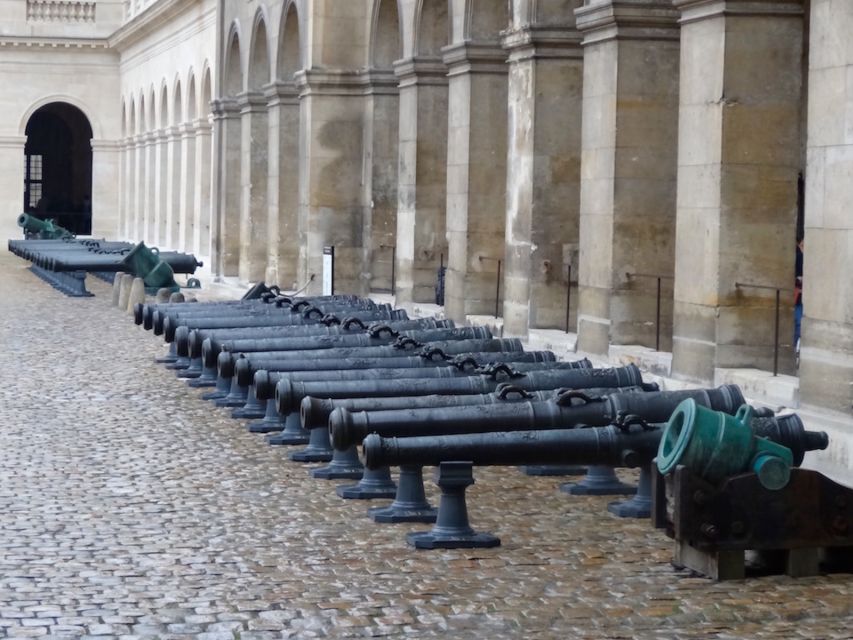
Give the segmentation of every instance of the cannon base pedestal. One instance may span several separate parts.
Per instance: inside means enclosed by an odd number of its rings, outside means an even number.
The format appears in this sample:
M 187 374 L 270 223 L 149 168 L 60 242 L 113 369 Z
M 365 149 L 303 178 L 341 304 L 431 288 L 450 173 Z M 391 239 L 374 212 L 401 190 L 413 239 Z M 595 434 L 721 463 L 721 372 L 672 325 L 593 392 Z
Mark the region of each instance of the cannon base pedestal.
M 432 523 L 436 521 L 437 515 L 437 509 L 432 507 L 426 499 L 423 477 L 422 467 L 414 465 L 401 465 L 395 498 L 390 506 L 368 509 L 368 515 L 374 522 L 383 523 L 415 522 Z
M 528 465 L 520 467 L 521 471 L 529 476 L 540 477 L 551 477 L 574 476 L 584 475 L 586 472 L 586 467 L 575 465 L 555 465 Z
M 315 478 L 326 479 L 353 479 L 358 480 L 362 478 L 365 469 L 359 460 L 356 447 L 352 446 L 347 451 L 335 451 L 329 465 L 319 468 L 311 470 L 311 476 Z
M 651 477 L 651 471 L 649 467 L 642 467 L 638 485 L 634 496 L 628 500 L 622 501 L 616 501 L 609 503 L 607 508 L 609 512 L 619 517 L 628 518 L 647 518 L 651 516 L 652 504 L 651 486 L 652 482 Z
M 407 544 L 418 549 L 485 548 L 500 546 L 500 539 L 492 534 L 474 531 L 469 524 L 465 496 L 466 489 L 474 483 L 472 462 L 441 462 L 436 472 L 435 481 L 442 492 L 435 525 L 432 530 L 425 532 L 413 532 L 406 535 Z
M 783 488 L 775 491 L 764 488 L 755 473 L 740 474 L 727 479 L 717 486 L 709 484 L 679 465 L 666 479 L 656 472 L 652 475 L 653 523 L 675 541 L 674 566 L 691 570 L 715 580 L 741 579 L 748 575 L 747 551 L 753 551 L 772 560 L 761 572 L 782 573 L 794 577 L 812 576 L 821 572 L 848 571 L 853 567 L 853 489 L 836 483 L 816 471 L 792 468 L 789 483 Z
M 632 495 L 636 493 L 636 488 L 621 482 L 616 475 L 612 467 L 594 465 L 589 467 L 583 480 L 577 483 L 567 483 L 560 486 L 561 491 L 574 495 Z
M 328 429 L 324 428 L 319 428 L 315 429 L 311 429 L 307 447 L 301 451 L 295 452 L 290 456 L 291 460 L 299 462 L 327 462 L 332 460 L 334 452 L 331 445 Z
M 392 481 L 389 467 L 383 467 L 379 469 L 366 469 L 360 481 L 354 485 L 343 485 L 336 487 L 336 492 L 339 497 L 346 499 L 384 499 L 393 498 L 397 491 L 397 485 Z

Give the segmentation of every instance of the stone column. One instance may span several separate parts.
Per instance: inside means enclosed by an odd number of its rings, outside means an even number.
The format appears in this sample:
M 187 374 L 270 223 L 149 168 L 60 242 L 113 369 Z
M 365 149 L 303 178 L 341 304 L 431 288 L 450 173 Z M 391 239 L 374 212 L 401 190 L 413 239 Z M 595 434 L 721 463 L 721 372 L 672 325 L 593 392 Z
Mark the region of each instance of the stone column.
M 169 208 L 168 191 L 168 137 L 166 129 L 162 129 L 157 132 L 158 139 L 156 147 L 157 151 L 156 168 L 156 184 L 155 188 L 156 196 L 155 223 L 154 227 L 153 242 L 158 245 L 165 244 L 167 236 L 167 213 Z
M 405 60 L 395 64 L 395 74 L 399 83 L 399 110 L 396 263 L 396 302 L 401 305 L 417 302 L 433 302 L 435 297 L 436 274 L 443 255 L 446 264 L 448 254 L 445 229 L 448 98 L 447 68 L 439 58 L 418 57 Z
M 134 200 L 132 233 L 130 238 L 132 242 L 138 242 L 142 239 L 144 208 L 144 193 L 145 177 L 144 173 L 145 161 L 144 136 L 140 134 L 134 137 L 134 153 L 135 157 L 134 168 Z
M 503 261 L 505 253 L 507 126 L 507 75 L 506 54 L 497 44 L 467 42 L 443 48 L 444 60 L 449 70 L 447 173 L 447 209 L 448 269 L 446 275 L 445 308 L 449 318 L 462 323 L 468 314 L 493 314 L 496 304 L 497 259 Z
M 119 232 L 119 237 L 125 239 L 131 238 L 132 234 L 133 217 L 135 210 L 135 145 L 133 137 L 129 136 L 123 140 L 124 148 L 124 158 L 122 188 L 123 193 L 122 220 L 122 226 Z
M 26 136 L 0 136 L 0 166 L 4 166 L 4 171 L 0 172 L 0 193 L 9 194 L 17 194 L 17 198 L 9 198 L 0 203 L 0 238 L 15 239 L 23 239 L 23 231 L 17 224 L 17 219 L 23 209 L 23 189 L 25 177 L 25 165 L 24 161 L 25 153 Z
M 240 201 L 241 125 L 239 108 L 233 99 L 218 99 L 213 102 L 214 130 L 217 165 L 215 199 L 216 214 L 214 243 L 216 272 L 220 276 L 227 277 L 238 276 L 240 236 Z
M 142 186 L 144 195 L 142 234 L 140 240 L 144 240 L 148 245 L 152 244 L 152 237 L 155 232 L 154 220 L 155 210 L 155 183 L 157 135 L 153 130 L 144 135 L 143 149 L 144 157 L 144 181 Z
M 172 126 L 166 129 L 167 141 L 167 209 L 165 219 L 165 232 L 163 238 L 165 248 L 176 250 L 180 229 L 181 183 L 182 150 L 180 138 L 181 134 L 179 126 Z
M 661 303 L 660 334 L 662 351 L 670 348 L 675 231 L 679 56 L 678 13 L 668 0 L 650 0 L 627 3 L 616 0 L 596 0 L 576 10 L 577 28 L 583 33 L 584 63 L 579 282 L 578 347 L 583 351 L 607 355 L 610 344 L 638 344 L 655 348 L 657 332 L 657 277 L 661 276 Z
M 369 289 L 362 232 L 363 220 L 361 204 L 363 99 L 361 81 L 356 72 L 330 72 L 312 69 L 299 72 L 295 75 L 300 89 L 300 156 L 299 283 L 303 283 L 314 277 L 307 291 L 313 294 L 321 290 L 323 247 L 332 244 L 336 249 L 335 287 L 337 292 L 366 295 Z
M 504 35 L 503 46 L 509 55 L 507 176 L 504 318 L 505 331 L 513 335 L 526 335 L 530 327 L 565 327 L 568 264 L 575 269 L 571 279 L 576 280 L 579 209 L 581 139 L 581 94 L 583 75 L 583 58 L 578 31 L 572 28 L 544 28 L 529 25 Z
M 801 151 L 800 121 L 803 25 L 802 0 L 753 1 L 743 0 L 676 0 L 675 5 L 682 11 L 676 252 L 674 306 L 673 374 L 687 380 L 710 384 L 718 367 L 742 367 L 773 368 L 775 291 L 737 285 L 756 284 L 782 289 L 780 370 L 792 370 L 793 294 L 798 177 Z
M 803 291 L 804 311 L 800 355 L 800 395 L 802 403 L 843 412 L 849 417 L 853 403 L 853 280 L 850 276 L 853 271 L 853 49 L 850 35 L 853 31 L 853 3 L 811 0 L 811 33 L 821 35 L 810 39 L 809 65 L 808 114 Z M 847 446 L 843 445 L 836 450 L 843 456 L 849 456 Z
M 363 155 L 364 186 L 362 192 L 362 204 L 364 212 L 364 245 L 367 249 L 371 290 L 391 291 L 392 282 L 392 257 L 396 251 L 397 211 L 399 104 L 397 83 L 393 70 L 371 70 L 366 74 Z
M 298 225 L 299 211 L 299 97 L 295 84 L 291 82 L 277 82 L 266 87 L 269 141 L 268 183 L 268 224 L 267 267 L 265 279 L 270 285 L 274 283 L 286 289 L 296 284 L 299 255 Z
M 194 121 L 195 135 L 195 157 L 193 181 L 194 185 L 193 193 L 194 197 L 193 208 L 193 235 L 191 248 L 192 252 L 207 259 L 211 256 L 210 240 L 211 218 L 211 124 L 204 118 Z
M 267 229 L 268 207 L 267 201 L 268 153 L 269 135 L 265 99 L 258 93 L 245 93 L 238 96 L 241 122 L 241 182 L 239 276 L 242 282 L 255 282 L 263 280 L 265 276 L 267 252 Z
M 193 240 L 195 216 L 194 208 L 195 202 L 194 188 L 195 184 L 195 127 L 190 121 L 180 126 L 181 163 L 180 176 L 180 188 L 179 229 L 176 248 L 181 251 L 189 251 Z
M 92 151 L 92 196 L 91 200 L 92 214 L 92 236 L 102 235 L 107 238 L 114 238 L 119 231 L 120 225 L 119 205 L 120 173 L 119 163 L 120 153 L 119 143 L 111 140 L 93 140 L 91 141 Z

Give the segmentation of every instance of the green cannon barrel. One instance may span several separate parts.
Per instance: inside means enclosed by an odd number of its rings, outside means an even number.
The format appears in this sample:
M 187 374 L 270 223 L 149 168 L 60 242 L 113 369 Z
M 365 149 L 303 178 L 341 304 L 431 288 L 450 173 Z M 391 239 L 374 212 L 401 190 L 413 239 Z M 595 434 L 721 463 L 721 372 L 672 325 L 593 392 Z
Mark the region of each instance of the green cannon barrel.
M 73 234 L 66 229 L 56 224 L 51 220 L 43 220 L 23 213 L 18 216 L 17 221 L 18 226 L 22 227 L 27 235 L 36 236 L 41 239 L 55 239 L 72 238 Z

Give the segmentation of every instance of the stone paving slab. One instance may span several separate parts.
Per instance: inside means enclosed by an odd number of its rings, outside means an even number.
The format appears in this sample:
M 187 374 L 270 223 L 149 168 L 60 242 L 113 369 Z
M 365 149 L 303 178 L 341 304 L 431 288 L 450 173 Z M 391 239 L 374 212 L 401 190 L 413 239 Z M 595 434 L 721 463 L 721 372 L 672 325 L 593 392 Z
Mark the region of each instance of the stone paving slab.
M 24 262 L 0 250 L 0 637 L 216 639 L 413 637 L 426 638 L 853 638 L 853 575 L 835 575 L 795 580 L 781 576 L 718 584 L 670 567 L 671 542 L 644 521 L 620 520 L 606 513 L 607 498 L 571 497 L 556 490 L 556 478 L 528 478 L 514 469 L 480 469 L 468 496 L 472 526 L 501 536 L 503 546 L 493 550 L 418 552 L 405 546 L 404 535 L 418 525 L 377 525 L 365 517 L 366 502 L 339 500 L 332 483 L 308 478 L 307 467 L 286 460 L 288 449 L 272 448 L 151 360 L 164 352 L 162 343 L 109 305 L 108 287 L 92 279 L 93 299 L 71 299 L 53 290 L 29 273 Z

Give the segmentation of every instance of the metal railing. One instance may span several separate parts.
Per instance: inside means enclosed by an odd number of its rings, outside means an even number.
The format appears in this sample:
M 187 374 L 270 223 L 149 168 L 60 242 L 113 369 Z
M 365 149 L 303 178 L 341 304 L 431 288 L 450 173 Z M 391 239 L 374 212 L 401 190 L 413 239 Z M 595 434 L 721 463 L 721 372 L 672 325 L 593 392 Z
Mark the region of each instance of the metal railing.
M 655 339 L 655 350 L 660 352 L 661 304 L 662 280 L 674 280 L 674 276 L 662 274 L 634 273 L 627 272 L 626 276 L 629 280 L 632 278 L 651 278 L 656 279 L 656 306 L 655 329 L 656 334 Z
M 568 263 L 567 268 L 566 291 L 566 310 L 565 333 L 570 333 L 570 321 L 571 299 L 571 294 L 572 284 L 576 285 L 577 282 L 572 283 L 572 265 Z
M 396 295 L 396 246 L 380 244 L 377 248 L 382 251 L 390 249 L 391 251 L 391 258 L 390 291 L 391 295 Z
M 775 309 L 774 334 L 773 377 L 778 376 L 779 347 L 780 319 L 780 300 L 781 288 L 770 285 L 764 285 L 749 283 L 734 282 L 737 289 L 744 288 L 750 288 L 775 291 Z

